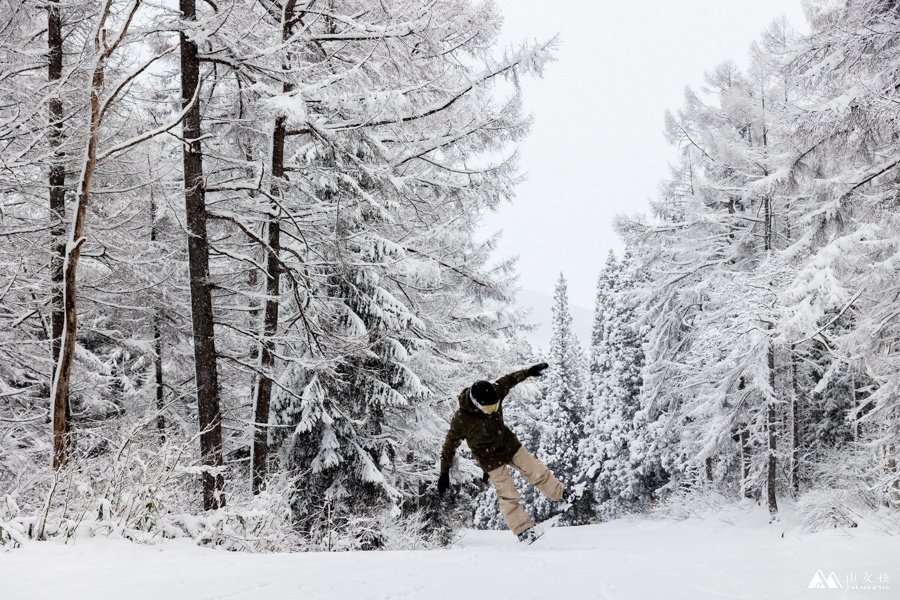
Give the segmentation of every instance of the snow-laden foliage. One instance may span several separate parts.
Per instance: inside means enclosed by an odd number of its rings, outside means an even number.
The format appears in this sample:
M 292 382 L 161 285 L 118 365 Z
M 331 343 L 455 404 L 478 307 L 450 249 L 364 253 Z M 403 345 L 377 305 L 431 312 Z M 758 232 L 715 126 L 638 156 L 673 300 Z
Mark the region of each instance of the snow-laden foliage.
M 269 551 L 305 548 L 313 542 L 296 534 L 287 493 L 296 484 L 283 475 L 272 479 L 271 489 L 260 495 L 242 499 L 223 509 L 203 513 L 196 510 L 196 496 L 188 491 L 195 486 L 202 469 L 185 465 L 184 456 L 191 453 L 192 439 L 157 446 L 153 429 L 148 422 L 140 422 L 120 434 L 111 426 L 102 427 L 109 436 L 110 451 L 100 456 L 77 456 L 63 469 L 37 468 L 19 479 L 0 496 L 0 550 L 21 546 L 32 540 L 105 536 L 121 538 L 140 543 L 150 543 L 163 539 L 187 538 L 199 545 L 235 551 Z
M 548 466 L 553 474 L 565 485 L 573 483 L 579 476 L 579 462 L 578 441 L 582 435 L 584 412 L 584 375 L 585 361 L 582 349 L 573 329 L 566 280 L 561 273 L 555 287 L 552 311 L 552 333 L 550 346 L 545 359 L 549 367 L 540 379 L 541 396 L 535 429 L 525 435 L 523 441 L 533 454 Z M 534 518 L 539 522 L 555 511 L 555 504 L 530 485 L 521 488 L 525 502 L 531 507 Z
M 783 22 L 775 22 L 753 47 L 751 67 L 744 73 L 728 62 L 708 73 L 705 89 L 687 92 L 683 109 L 667 116 L 667 136 L 682 153 L 649 219 L 622 219 L 620 227 L 646 280 L 641 286 L 643 325 L 648 329 L 636 444 L 646 472 L 661 468 L 670 480 L 661 492 L 709 482 L 727 492 L 764 500 L 774 515 L 778 496 L 799 495 L 829 486 L 825 472 L 853 467 L 850 477 L 874 493 L 878 503 L 898 506 L 897 440 L 900 429 L 896 352 L 897 316 L 896 158 L 895 120 L 898 16 L 893 2 L 870 0 L 850 3 L 812 3 L 810 10 L 811 34 L 800 37 Z
M 62 21 L 63 78 L 47 81 L 47 11 L 9 3 L 2 6 L 0 87 L 5 101 L 0 104 L 0 341 L 0 490 L 50 459 L 49 398 L 54 365 L 52 316 L 57 306 L 60 224 L 71 219 L 92 107 L 89 90 L 96 89 L 101 103 L 100 146 L 78 272 L 78 330 L 66 437 L 74 463 L 110 458 L 112 433 L 142 422 L 153 432 L 138 441 L 148 456 L 169 444 L 184 444 L 179 467 L 198 468 L 197 409 L 188 264 L 184 194 L 178 33 L 197 44 L 201 79 L 198 95 L 185 101 L 202 113 L 201 140 L 219 401 L 222 421 L 225 498 L 245 505 L 254 430 L 263 430 L 264 463 L 274 480 L 295 482 L 286 494 L 296 530 L 312 539 L 344 540 L 332 547 L 384 547 L 399 544 L 395 523 L 428 519 L 448 542 L 447 527 L 461 514 L 442 515 L 432 491 L 436 458 L 454 399 L 473 371 L 502 372 L 518 353 L 522 315 L 510 307 L 515 283 L 514 263 L 494 258 L 495 239 L 479 242 L 474 235 L 483 214 L 510 199 L 519 175 L 514 145 L 528 133 L 529 120 L 521 111 L 518 79 L 542 74 L 552 43 L 499 47 L 501 17 L 494 4 L 454 0 L 435 2 L 279 2 L 239 0 L 198 4 L 197 18 L 184 20 L 175 7 L 119 0 L 88 4 L 62 1 L 57 4 Z M 66 215 L 50 212 L 48 170 L 61 162 L 65 167 Z M 92 72 L 105 48 L 95 39 L 123 39 L 100 80 Z M 262 385 L 271 386 L 269 419 L 255 423 Z M 62 98 L 63 135 L 56 136 L 48 105 Z M 19 504 L 22 514 L 36 514 L 42 505 L 38 494 Z M 412 527 L 421 541 L 437 538 L 427 527 Z
M 592 492 L 593 500 L 600 504 L 594 509 L 605 519 L 627 510 L 635 510 L 648 500 L 648 494 L 660 484 L 653 477 L 653 472 L 641 472 L 642 454 L 634 449 L 643 431 L 634 417 L 640 409 L 641 375 L 643 364 L 643 337 L 638 318 L 635 291 L 640 283 L 631 256 L 627 254 L 620 260 L 611 252 L 598 279 L 588 373 L 584 432 L 579 444 L 581 472 L 597 472 Z

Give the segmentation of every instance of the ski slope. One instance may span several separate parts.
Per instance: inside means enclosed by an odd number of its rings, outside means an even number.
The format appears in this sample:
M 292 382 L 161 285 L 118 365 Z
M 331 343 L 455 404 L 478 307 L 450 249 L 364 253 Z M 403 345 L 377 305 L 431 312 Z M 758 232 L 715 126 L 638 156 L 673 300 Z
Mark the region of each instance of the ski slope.
M 553 529 L 532 547 L 521 546 L 509 532 L 464 531 L 454 548 L 435 551 L 316 553 L 262 555 L 202 549 L 185 540 L 165 541 L 155 545 L 140 545 L 109 538 L 79 539 L 67 545 L 60 542 L 31 543 L 22 549 L 0 554 L 0 597 L 7 599 L 191 599 L 394 599 L 463 600 L 469 598 L 508 599 L 705 599 L 878 598 L 886 600 L 900 598 L 900 540 L 872 522 L 850 531 L 835 530 L 808 535 L 782 523 L 768 525 L 763 510 L 746 513 L 725 512 L 701 520 L 667 521 L 632 519 L 591 526 Z M 838 582 L 843 589 L 808 589 L 819 569 L 828 583 Z M 889 589 L 863 590 L 866 574 Z

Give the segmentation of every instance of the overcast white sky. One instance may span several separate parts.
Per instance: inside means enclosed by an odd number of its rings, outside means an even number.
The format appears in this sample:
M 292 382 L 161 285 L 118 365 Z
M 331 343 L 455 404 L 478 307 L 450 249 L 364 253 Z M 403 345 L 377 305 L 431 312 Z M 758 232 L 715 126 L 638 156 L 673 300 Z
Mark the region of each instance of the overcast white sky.
M 521 287 L 551 295 L 558 272 L 566 273 L 571 303 L 592 308 L 596 278 L 609 250 L 623 248 L 611 226 L 617 213 L 648 212 L 647 200 L 654 195 L 674 155 L 662 135 L 664 110 L 680 107 L 685 86 L 702 84 L 704 71 L 729 58 L 746 65 L 749 45 L 772 20 L 784 15 L 800 30 L 806 29 L 800 0 L 553 0 L 495 0 L 506 17 L 505 37 L 507 41 L 544 40 L 559 32 L 561 42 L 556 62 L 549 65 L 543 79 L 525 83 L 525 108 L 536 117 L 532 134 L 520 147 L 522 166 L 529 179 L 518 188 L 518 199 L 487 218 L 486 231 L 503 230 L 500 255 L 518 255 Z

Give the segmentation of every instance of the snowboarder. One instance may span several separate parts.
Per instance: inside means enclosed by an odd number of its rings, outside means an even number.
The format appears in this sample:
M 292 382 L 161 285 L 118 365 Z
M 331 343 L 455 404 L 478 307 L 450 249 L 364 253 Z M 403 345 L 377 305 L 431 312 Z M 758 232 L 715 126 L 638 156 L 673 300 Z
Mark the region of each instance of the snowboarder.
M 463 390 L 458 399 L 459 407 L 452 419 L 441 453 L 441 463 L 438 490 L 441 495 L 449 488 L 449 473 L 456 450 L 462 441 L 466 441 L 474 457 L 495 489 L 502 513 L 509 528 L 523 542 L 531 543 L 538 535 L 533 522 L 524 509 L 507 464 L 517 469 L 548 498 L 556 502 L 571 504 L 577 495 L 574 490 L 567 491 L 559 480 L 555 478 L 548 468 L 528 451 L 503 421 L 502 402 L 513 387 L 530 377 L 540 377 L 548 367 L 547 363 L 538 363 L 526 369 L 513 372 L 493 382 L 477 381 L 470 387 Z

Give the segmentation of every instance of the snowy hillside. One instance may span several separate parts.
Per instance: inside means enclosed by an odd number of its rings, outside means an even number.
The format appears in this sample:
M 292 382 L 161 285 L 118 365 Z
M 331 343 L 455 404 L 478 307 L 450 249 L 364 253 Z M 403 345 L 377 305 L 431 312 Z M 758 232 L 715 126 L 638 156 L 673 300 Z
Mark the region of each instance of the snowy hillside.
M 783 510 L 784 521 L 769 526 L 764 509 L 745 512 L 736 506 L 708 518 L 679 521 L 623 520 L 597 525 L 554 529 L 532 547 L 521 546 L 507 531 L 465 531 L 452 549 L 414 552 L 358 552 L 261 555 L 201 549 L 184 540 L 145 546 L 105 538 L 81 539 L 67 545 L 57 542 L 28 544 L 25 548 L 0 556 L 0 574 L 5 598 L 36 600 L 46 598 L 139 599 L 368 599 L 427 598 L 431 600 L 477 598 L 532 600 L 592 598 L 631 599 L 778 599 L 831 597 L 892 599 L 898 597 L 898 539 L 883 532 L 882 524 L 869 520 L 856 529 L 803 534 L 791 523 L 790 510 Z M 833 592 L 808 589 L 819 570 L 843 589 Z

